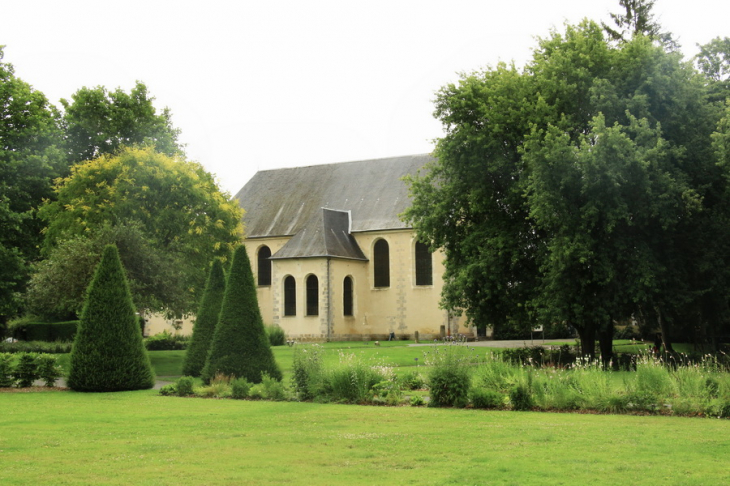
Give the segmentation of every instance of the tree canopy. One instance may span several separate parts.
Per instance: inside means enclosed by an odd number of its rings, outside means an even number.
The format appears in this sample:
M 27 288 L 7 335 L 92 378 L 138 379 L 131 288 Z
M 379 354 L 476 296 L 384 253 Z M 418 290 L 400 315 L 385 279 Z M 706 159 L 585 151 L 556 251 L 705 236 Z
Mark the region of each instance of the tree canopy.
M 37 258 L 41 235 L 42 222 L 37 217 L 36 211 L 42 199 L 51 196 L 51 180 L 62 173 L 65 161 L 60 145 L 62 140 L 62 133 L 58 126 L 59 114 L 42 93 L 35 90 L 28 84 L 15 76 L 13 66 L 2 61 L 4 46 L 0 46 L 0 323 L 6 316 L 15 314 L 20 304 L 19 295 L 23 292 L 29 271 L 29 261 Z
M 178 141 L 180 130 L 173 127 L 170 110 L 166 108 L 159 114 L 153 105 L 154 97 L 150 96 L 144 83 L 138 81 L 129 94 L 120 88 L 110 92 L 103 86 L 92 88 L 83 87 L 73 94 L 70 101 L 62 98 L 61 103 L 64 109 L 63 121 L 65 134 L 65 144 L 70 162 L 75 163 L 94 159 L 105 154 L 115 154 L 120 148 L 130 146 L 152 145 L 161 153 L 171 156 L 184 153 Z
M 63 240 L 92 235 L 106 225 L 115 226 L 124 222 L 137 222 L 151 247 L 168 255 L 179 273 L 178 285 L 187 293 L 185 311 L 193 311 L 203 289 L 209 263 L 216 257 L 225 259 L 242 235 L 241 210 L 228 194 L 220 191 L 213 177 L 197 163 L 188 161 L 180 156 L 169 156 L 159 153 L 153 147 L 131 148 L 121 149 L 117 155 L 105 155 L 74 166 L 69 176 L 58 181 L 55 187 L 56 199 L 45 204 L 39 211 L 48 224 L 44 244 L 48 252 Z
M 710 262 L 724 261 L 730 250 L 723 242 L 727 212 L 727 168 L 720 163 L 724 154 L 726 126 L 720 121 L 725 107 L 710 95 L 715 81 L 697 72 L 673 47 L 657 38 L 659 28 L 649 15 L 652 2 L 622 2 L 627 16 L 613 18 L 628 31 L 617 43 L 600 25 L 587 20 L 539 39 L 531 61 L 522 69 L 503 64 L 463 76 L 458 83 L 445 86 L 437 94 L 435 115 L 443 123 L 446 135 L 437 141 L 434 163 L 409 181 L 413 203 L 403 216 L 415 227 L 419 238 L 445 250 L 445 283 L 442 306 L 464 310 L 477 327 L 492 326 L 497 337 L 514 327 L 527 328 L 564 322 L 573 326 L 589 344 L 597 335 L 609 356 L 613 322 L 636 317 L 662 329 L 667 342 L 672 331 L 685 332 L 727 321 L 727 270 Z M 592 343 L 583 350 L 592 354 Z

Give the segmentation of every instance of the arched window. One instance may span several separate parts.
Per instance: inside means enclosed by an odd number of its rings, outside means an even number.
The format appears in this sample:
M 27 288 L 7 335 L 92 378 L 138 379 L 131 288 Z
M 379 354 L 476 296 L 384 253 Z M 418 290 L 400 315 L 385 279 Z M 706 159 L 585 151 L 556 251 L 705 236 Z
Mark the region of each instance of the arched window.
M 284 281 L 284 316 L 296 316 L 296 282 L 293 276 L 287 276 Z
M 262 246 L 258 252 L 258 286 L 271 286 L 271 262 L 269 259 L 271 256 L 271 249 L 267 246 Z
M 306 280 L 306 316 L 316 316 L 319 314 L 318 297 L 318 278 L 314 275 L 310 275 Z
M 415 249 L 415 261 L 416 285 L 422 285 L 426 286 L 433 285 L 432 268 L 432 255 L 427 245 L 420 242 L 416 242 Z
M 353 316 L 353 286 L 352 277 L 348 276 L 344 278 L 343 287 L 343 316 Z
M 379 288 L 386 288 L 390 286 L 389 259 L 389 246 L 387 240 L 381 239 L 374 244 L 374 287 Z

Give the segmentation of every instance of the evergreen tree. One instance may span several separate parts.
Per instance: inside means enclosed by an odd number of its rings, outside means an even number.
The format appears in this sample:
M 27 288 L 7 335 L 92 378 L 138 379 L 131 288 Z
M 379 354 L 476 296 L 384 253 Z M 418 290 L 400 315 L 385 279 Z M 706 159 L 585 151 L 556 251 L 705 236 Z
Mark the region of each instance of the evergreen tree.
M 199 376 L 205 365 L 208 353 L 218 320 L 225 290 L 225 278 L 221 261 L 216 259 L 212 265 L 196 319 L 190 344 L 187 350 L 183 366 L 183 374 L 189 376 Z
M 257 300 L 254 280 L 249 259 L 245 248 L 242 244 L 236 250 L 233 257 L 220 313 L 207 361 L 201 375 L 206 384 L 219 372 L 229 376 L 244 378 L 253 383 L 262 382 L 262 372 L 266 372 L 273 378 L 280 380 L 282 376 L 273 356 L 264 327 Z
M 155 379 L 148 356 L 142 341 L 141 333 L 125 274 L 115 245 L 108 245 L 105 249 L 87 293 L 86 301 L 83 309 L 70 360 L 70 369 L 67 381 L 69 387 L 77 391 L 115 391 L 153 388 Z

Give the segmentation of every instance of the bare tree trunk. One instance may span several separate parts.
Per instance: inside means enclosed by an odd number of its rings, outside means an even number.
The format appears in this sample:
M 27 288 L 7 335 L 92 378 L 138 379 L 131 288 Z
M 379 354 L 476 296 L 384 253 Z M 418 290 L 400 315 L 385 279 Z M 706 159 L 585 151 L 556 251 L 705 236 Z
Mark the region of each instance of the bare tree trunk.
M 662 316 L 660 308 L 657 305 L 654 309 L 656 313 L 657 322 L 661 331 L 662 340 L 664 348 L 666 352 L 674 352 L 669 334 L 669 326 L 663 318 L 662 320 Z
M 581 356 L 593 359 L 595 356 L 595 340 L 596 332 L 595 325 L 586 323 L 583 327 L 574 326 L 578 332 L 581 342 Z
M 613 353 L 613 320 L 609 318 L 608 322 L 603 324 L 600 328 L 598 334 L 599 345 L 603 366 L 607 367 L 612 359 Z

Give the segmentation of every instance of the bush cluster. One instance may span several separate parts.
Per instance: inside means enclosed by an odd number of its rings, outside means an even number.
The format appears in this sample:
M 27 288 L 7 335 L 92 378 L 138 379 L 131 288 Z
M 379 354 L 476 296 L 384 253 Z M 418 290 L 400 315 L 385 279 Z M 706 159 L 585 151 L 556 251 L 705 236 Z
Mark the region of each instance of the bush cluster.
M 266 325 L 265 329 L 271 346 L 281 346 L 286 344 L 286 334 L 284 330 L 280 326 L 276 325 Z
M 17 353 L 30 352 L 52 354 L 63 354 L 70 353 L 72 348 L 72 342 L 62 342 L 58 341 L 54 342 L 36 341 L 20 341 L 12 342 L 0 341 L 0 353 Z
M 188 336 L 174 335 L 165 330 L 161 333 L 145 338 L 144 342 L 146 349 L 150 351 L 169 350 L 186 350 L 191 339 Z
M 197 386 L 195 378 L 188 376 L 181 377 L 175 383 L 164 386 L 159 391 L 160 395 L 169 396 L 211 398 L 254 399 L 281 401 L 294 398 L 281 381 L 271 377 L 264 372 L 260 383 L 254 385 L 244 378 L 236 378 L 219 373 L 214 376 L 208 384 Z
M 468 396 L 471 383 L 471 374 L 472 364 L 470 355 L 464 352 L 465 347 L 459 344 L 447 345 L 435 347 L 426 360 L 426 365 L 432 365 L 428 377 L 428 384 L 430 391 L 430 399 L 429 406 L 440 407 L 444 406 L 455 407 L 465 407 L 468 403 Z
M 61 341 L 72 341 L 76 334 L 79 321 L 51 322 L 41 322 L 30 319 L 22 319 L 12 323 L 9 327 L 11 334 L 14 339 L 25 341 L 44 341 L 48 342 Z
M 0 387 L 11 387 L 15 386 L 23 388 L 33 386 L 35 381 L 41 379 L 47 387 L 54 387 L 56 380 L 62 376 L 62 372 L 57 360 L 56 356 L 48 354 L 30 353 L 22 353 L 16 354 L 4 353 L 0 353 Z

